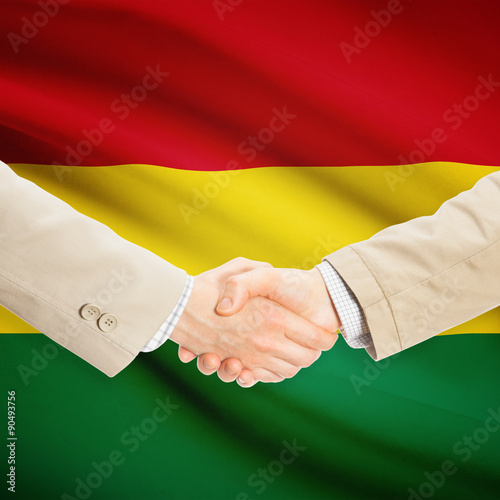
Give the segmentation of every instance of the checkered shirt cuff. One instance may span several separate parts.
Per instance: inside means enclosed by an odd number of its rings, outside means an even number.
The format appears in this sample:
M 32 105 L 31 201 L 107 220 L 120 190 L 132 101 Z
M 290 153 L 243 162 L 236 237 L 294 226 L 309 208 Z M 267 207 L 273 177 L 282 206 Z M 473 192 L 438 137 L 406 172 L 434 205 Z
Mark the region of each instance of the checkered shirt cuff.
M 327 260 L 316 266 L 321 273 L 342 324 L 340 331 L 344 337 L 349 346 L 355 348 L 364 348 L 373 346 L 373 341 L 366 320 L 365 316 L 359 303 L 352 291 L 335 269 Z
M 161 346 L 170 336 L 182 314 L 185 308 L 193 288 L 194 278 L 188 275 L 186 284 L 181 296 L 174 309 L 155 335 L 152 339 L 151 338 L 141 351 L 144 352 L 150 352 Z

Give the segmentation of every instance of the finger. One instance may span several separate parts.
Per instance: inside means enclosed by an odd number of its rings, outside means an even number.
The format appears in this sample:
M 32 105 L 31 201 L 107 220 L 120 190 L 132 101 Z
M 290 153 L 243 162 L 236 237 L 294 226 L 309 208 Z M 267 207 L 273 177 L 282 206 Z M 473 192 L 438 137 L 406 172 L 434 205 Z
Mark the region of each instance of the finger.
M 248 272 L 230 277 L 226 282 L 216 309 L 218 314 L 224 316 L 230 316 L 241 310 L 251 297 L 262 296 L 272 299 L 276 299 L 274 291 L 281 285 L 281 275 L 274 269 L 259 268 Z
M 244 369 L 243 369 L 237 379 L 237 384 L 244 388 L 249 388 L 256 384 L 257 382 L 253 374 L 250 370 Z
M 225 382 L 232 382 L 237 379 L 243 369 L 241 361 L 235 358 L 228 358 L 223 360 L 217 372 L 220 379 Z
M 219 356 L 213 353 L 206 353 L 199 356 L 197 364 L 199 371 L 205 375 L 211 375 L 219 369 L 221 362 Z
M 279 346 L 279 350 L 275 354 L 275 356 L 285 362 L 297 369 L 311 366 L 319 357 L 322 351 L 307 348 L 286 337 L 282 345 Z M 266 366 L 274 372 L 281 374 L 283 373 L 273 364 L 273 365 Z
M 197 357 L 196 354 L 193 353 L 187 349 L 181 346 L 179 346 L 178 353 L 179 358 L 183 363 L 187 363 L 191 361 Z
M 282 379 L 288 379 L 292 378 L 297 375 L 301 368 L 300 366 L 293 364 L 278 358 L 272 366 L 272 368 L 268 368 L 268 372 L 269 371 L 277 375 Z M 254 374 L 258 373 L 255 369 Z
M 285 378 L 275 373 L 263 368 L 257 368 L 252 371 L 255 380 L 266 383 L 273 383 L 282 382 Z
M 309 366 L 316 359 L 318 350 L 327 350 L 332 348 L 338 336 L 336 333 L 331 333 L 317 326 L 276 303 L 260 297 L 251 299 L 257 312 L 252 315 L 253 322 L 249 325 L 256 333 L 250 339 L 259 352 L 267 352 L 299 367 Z
M 331 349 L 334 345 L 338 337 L 337 333 L 329 332 L 319 327 L 297 315 L 282 307 L 281 311 L 284 328 L 285 336 L 289 339 L 302 346 L 309 349 L 324 351 Z
M 265 365 L 258 366 L 252 369 L 250 373 L 246 373 L 250 371 L 246 369 L 240 371 L 238 378 L 243 377 L 241 381 L 246 381 L 252 375 L 255 382 L 259 381 L 270 382 L 281 381 L 285 379 L 294 377 L 299 371 L 301 367 L 290 363 L 278 357 L 270 356 L 266 361 Z M 289 340 L 285 339 L 286 342 L 294 347 L 297 345 Z M 305 349 L 300 346 L 296 346 L 300 349 Z

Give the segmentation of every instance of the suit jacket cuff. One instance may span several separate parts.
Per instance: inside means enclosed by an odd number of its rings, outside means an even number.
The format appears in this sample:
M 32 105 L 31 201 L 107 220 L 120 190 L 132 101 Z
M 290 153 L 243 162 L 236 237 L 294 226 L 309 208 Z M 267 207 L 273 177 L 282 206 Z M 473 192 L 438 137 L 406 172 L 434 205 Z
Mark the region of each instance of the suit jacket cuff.
M 361 257 L 351 245 L 339 250 L 328 256 L 326 258 L 352 290 L 363 310 L 373 342 L 373 346 L 367 347 L 367 351 L 374 360 L 381 360 L 403 350 L 402 344 L 390 305 L 376 279 Z

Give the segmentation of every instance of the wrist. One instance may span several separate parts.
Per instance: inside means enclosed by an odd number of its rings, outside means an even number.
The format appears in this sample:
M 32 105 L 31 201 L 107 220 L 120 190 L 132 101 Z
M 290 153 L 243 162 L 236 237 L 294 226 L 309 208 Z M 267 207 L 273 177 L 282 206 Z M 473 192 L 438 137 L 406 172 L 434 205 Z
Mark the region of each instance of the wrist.
M 314 293 L 314 299 L 317 305 L 317 310 L 321 317 L 324 326 L 328 331 L 335 332 L 341 327 L 341 322 L 334 303 L 329 292 L 322 274 L 316 267 L 306 272 L 310 273 L 310 279 Z
M 210 311 L 208 307 L 208 297 L 215 296 L 209 284 L 205 283 L 198 275 L 193 280 L 193 284 L 191 293 L 184 310 L 170 336 L 170 340 L 198 355 L 206 351 L 210 338 L 214 336 L 207 319 Z

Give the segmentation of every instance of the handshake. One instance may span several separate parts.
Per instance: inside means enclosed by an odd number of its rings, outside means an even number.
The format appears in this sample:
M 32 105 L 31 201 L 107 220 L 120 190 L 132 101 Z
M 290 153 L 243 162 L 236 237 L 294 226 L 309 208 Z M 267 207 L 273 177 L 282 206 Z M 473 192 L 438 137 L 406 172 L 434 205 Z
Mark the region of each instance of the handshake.
M 336 332 L 341 325 L 336 311 L 320 272 L 315 268 L 308 271 L 293 269 L 275 269 L 269 264 L 238 258 L 219 267 L 196 276 L 190 298 L 170 338 L 179 345 L 179 358 L 186 363 L 198 357 L 198 369 L 207 376 L 217 371 L 220 379 L 226 382 L 237 381 L 241 387 L 250 387 L 257 382 L 278 382 L 296 375 L 301 368 L 309 366 L 318 359 L 322 351 L 331 349 L 338 336 Z

